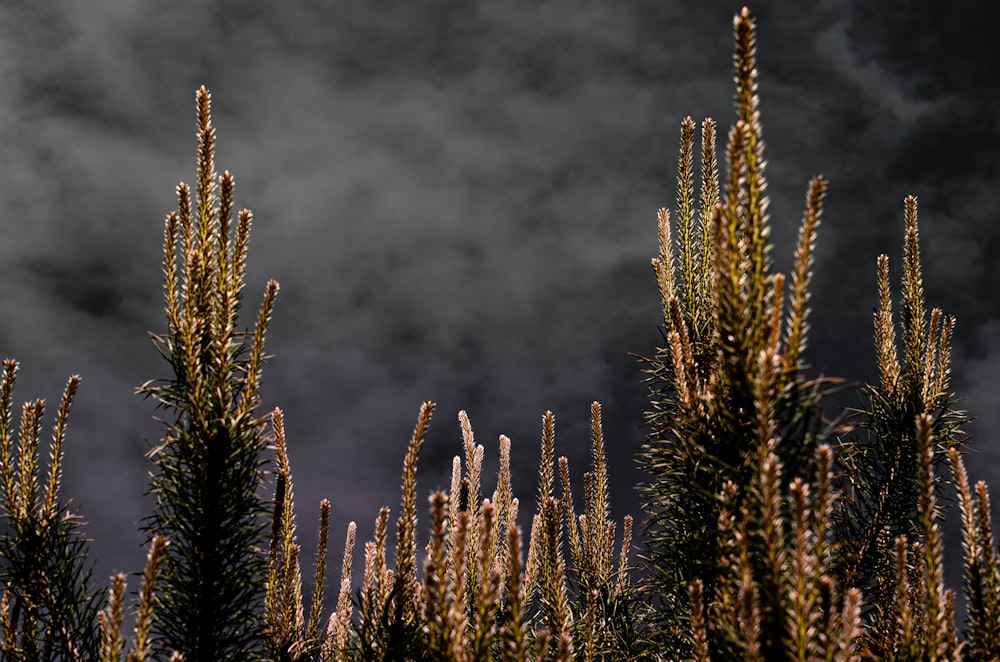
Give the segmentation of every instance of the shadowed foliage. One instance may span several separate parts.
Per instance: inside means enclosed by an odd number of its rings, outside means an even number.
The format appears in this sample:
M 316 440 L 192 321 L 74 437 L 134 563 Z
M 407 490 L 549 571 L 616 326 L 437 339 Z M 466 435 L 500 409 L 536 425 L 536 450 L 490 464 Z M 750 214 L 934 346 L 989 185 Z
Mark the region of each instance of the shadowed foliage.
M 87 543 L 80 518 L 59 495 L 64 444 L 70 407 L 80 382 L 78 375 L 69 379 L 58 409 L 50 447 L 48 473 L 42 482 L 41 439 L 45 401 L 40 399 L 23 405 L 16 445 L 13 423 L 13 394 L 18 365 L 14 360 L 5 360 L 0 391 L 0 510 L 5 530 L 0 539 L 0 581 L 4 586 L 0 610 L 1 629 L 0 650 L 5 658 L 15 660 L 88 660 L 96 656 L 97 640 L 94 628 L 99 607 L 99 594 L 92 585 Z
M 198 163 L 196 188 L 177 186 L 178 210 L 166 217 L 163 266 L 166 331 L 152 337 L 173 376 L 140 387 L 164 412 L 164 438 L 151 450 L 153 513 L 140 524 L 150 539 L 147 563 L 133 602 L 133 632 L 125 637 L 126 575 L 113 576 L 105 601 L 93 583 L 80 518 L 58 494 L 69 409 L 80 379 L 71 377 L 58 409 L 47 466 L 39 450 L 44 401 L 27 402 L 17 431 L 13 419 L 14 360 L 5 361 L 0 391 L 0 660 L 342 661 L 797 660 L 1000 660 L 1000 561 L 985 483 L 970 486 L 961 453 L 964 416 L 949 390 L 952 319 L 924 306 L 915 197 L 906 198 L 900 338 L 892 320 L 888 257 L 879 256 L 874 336 L 881 382 L 858 389 L 862 404 L 845 426 L 827 419 L 823 405 L 838 381 L 810 376 L 806 360 L 812 256 L 827 185 L 821 177 L 810 181 L 791 276 L 773 271 L 753 20 L 746 8 L 735 17 L 735 125 L 727 132 L 724 168 L 718 166 L 715 121 L 682 121 L 676 211 L 658 214 L 659 252 L 652 262 L 662 304 L 663 345 L 645 363 L 650 393 L 647 442 L 641 452 L 644 539 L 633 545 L 633 519 L 613 520 L 601 405 L 590 405 L 590 468 L 579 477 L 556 451 L 555 414 L 543 413 L 533 512 L 512 491 L 510 438 L 499 436 L 497 480 L 487 492 L 484 456 L 465 411 L 458 414 L 459 453 L 453 458 L 450 488 L 429 494 L 429 519 L 419 519 L 418 461 L 436 405 L 424 401 L 403 457 L 400 505 L 393 537 L 390 509 L 377 512 L 373 538 L 356 549 L 356 524 L 347 524 L 335 601 L 327 581 L 331 505 L 324 499 L 319 506 L 318 549 L 311 591 L 304 587 L 283 411 L 259 415 L 264 340 L 278 288 L 270 281 L 251 330 L 238 327 L 251 226 L 249 210 L 233 215 L 234 178 L 215 171 L 209 92 L 197 91 Z M 963 527 L 965 628 L 955 627 L 955 594 L 943 582 L 942 488 L 955 484 Z M 363 577 L 352 576 L 356 551 L 363 556 Z M 632 573 L 636 545 L 647 572 Z
M 844 508 L 840 511 L 838 537 L 844 542 L 839 551 L 840 570 L 846 583 L 863 589 L 868 597 L 873 621 L 881 632 L 890 627 L 893 611 L 892 579 L 896 573 L 894 543 L 901 535 L 916 540 L 923 532 L 921 502 L 924 492 L 920 478 L 922 458 L 918 436 L 918 417 L 927 416 L 933 441 L 933 464 L 947 472 L 948 451 L 957 448 L 963 439 L 961 426 L 967 419 L 964 412 L 955 409 L 956 397 L 948 391 L 950 378 L 950 342 L 956 320 L 935 308 L 929 315 L 925 309 L 919 251 L 916 198 L 905 199 L 905 241 L 902 282 L 902 346 L 899 350 L 892 314 L 888 256 L 878 256 L 877 267 L 880 305 L 874 314 L 874 332 L 881 384 L 864 386 L 858 391 L 864 405 L 853 413 L 863 433 L 845 444 L 840 458 L 844 468 Z M 937 479 L 934 493 L 940 497 L 944 480 Z

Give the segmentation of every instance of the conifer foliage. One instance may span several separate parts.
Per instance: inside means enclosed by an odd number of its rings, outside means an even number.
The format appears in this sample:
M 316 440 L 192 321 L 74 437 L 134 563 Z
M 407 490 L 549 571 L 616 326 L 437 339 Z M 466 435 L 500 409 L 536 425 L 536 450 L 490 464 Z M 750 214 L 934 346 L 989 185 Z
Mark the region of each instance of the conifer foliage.
M 319 651 L 324 641 L 321 631 L 321 613 L 323 606 L 326 563 L 329 529 L 330 502 L 324 499 L 320 505 L 319 541 L 312 600 L 307 619 L 304 610 L 301 571 L 294 513 L 294 501 L 290 467 L 287 455 L 282 412 L 276 408 L 271 415 L 276 455 L 276 480 L 266 582 L 264 646 L 269 659 L 292 662 L 307 659 Z M 353 548 L 355 524 L 351 522 L 349 529 L 349 546 Z M 348 588 L 350 581 L 350 554 L 345 560 Z
M 278 289 L 277 283 L 269 281 L 253 332 L 236 329 L 241 304 L 252 214 L 246 210 L 239 212 L 233 238 L 233 177 L 227 171 L 219 178 L 214 165 L 215 131 L 211 124 L 209 92 L 203 87 L 197 92 L 198 172 L 194 201 L 187 184 L 177 186 L 178 211 L 167 215 L 163 269 L 167 333 L 152 337 L 175 375 L 168 380 L 147 382 L 138 391 L 154 398 L 168 413 L 163 441 L 148 453 L 156 468 L 150 489 L 157 499 L 154 513 L 143 525 L 150 536 L 163 535 L 170 541 L 160 570 L 163 589 L 153 625 L 161 648 L 180 650 L 189 662 L 243 660 L 258 649 L 266 559 L 258 550 L 264 547 L 267 505 L 256 492 L 263 481 L 263 454 L 268 445 L 265 421 L 257 416 L 265 334 Z
M 658 213 L 659 255 L 652 261 L 662 303 L 664 345 L 646 364 L 650 389 L 649 438 L 642 451 L 646 576 L 632 575 L 633 521 L 614 522 L 600 404 L 590 409 L 591 466 L 576 483 L 567 458 L 556 456 L 555 415 L 543 413 L 534 513 L 512 492 L 511 439 L 500 435 L 495 488 L 485 492 L 484 455 L 466 412 L 459 412 L 460 453 L 453 458 L 451 485 L 429 495 L 429 519 L 419 519 L 418 461 L 436 405 L 423 402 L 403 458 L 400 508 L 393 527 L 389 507 L 376 516 L 373 538 L 356 549 L 356 523 L 347 523 L 338 583 L 327 589 L 331 502 L 319 503 L 318 548 L 311 591 L 304 588 L 288 443 L 281 409 L 259 415 L 264 340 L 278 288 L 269 282 L 252 330 L 238 328 L 252 216 L 246 209 L 233 216 L 234 177 L 216 174 L 209 92 L 203 87 L 196 94 L 198 126 L 197 186 L 177 186 L 178 210 L 166 217 L 163 264 L 166 331 L 152 337 L 173 375 L 139 387 L 166 412 L 163 438 L 151 451 L 154 512 L 140 524 L 150 539 L 147 562 L 132 603 L 134 630 L 125 636 L 127 575 L 115 574 L 105 596 L 93 582 L 80 517 L 59 494 L 69 411 L 80 378 L 70 378 L 57 411 L 47 463 L 40 446 L 45 401 L 24 404 L 18 431 L 12 416 L 16 361 L 4 362 L 0 394 L 0 661 L 99 660 L 103 662 L 266 660 L 277 662 L 667 660 L 1000 660 L 1000 559 L 985 482 L 970 485 L 962 456 L 964 415 L 949 389 L 952 319 L 924 306 L 915 197 L 905 199 L 900 342 L 895 338 L 887 256 L 878 257 L 875 342 L 881 382 L 860 388 L 861 404 L 850 426 L 828 422 L 822 406 L 835 381 L 808 377 L 809 282 L 826 184 L 820 177 L 810 182 L 790 279 L 772 269 L 764 150 L 757 87 L 754 22 L 746 8 L 734 18 L 737 121 L 728 134 L 723 172 L 716 161 L 716 122 L 695 123 L 688 117 L 681 125 L 676 213 Z M 963 526 L 965 626 L 955 624 L 955 593 L 943 583 L 942 487 L 954 482 Z M 363 577 L 352 576 L 356 550 L 363 559 Z M 274 500 L 261 496 L 270 480 Z
M 893 323 L 888 256 L 882 254 L 877 261 L 877 279 L 880 304 L 874 315 L 874 336 L 880 376 L 880 385 L 867 385 L 859 391 L 864 404 L 854 415 L 864 433 L 844 445 L 842 456 L 846 497 L 840 519 L 838 536 L 844 543 L 839 553 L 845 582 L 863 588 L 883 628 L 892 617 L 892 579 L 895 575 L 895 541 L 902 535 L 912 540 L 922 535 L 921 500 L 925 494 L 920 479 L 923 460 L 918 431 L 918 419 L 927 416 L 935 466 L 947 471 L 948 452 L 960 446 L 965 413 L 955 408 L 955 396 L 949 392 L 950 368 L 950 341 L 956 320 L 935 307 L 928 316 L 924 301 L 917 222 L 917 199 L 911 195 L 904 203 L 905 238 L 902 283 L 902 331 L 901 356 Z M 941 496 L 941 479 L 935 484 L 935 495 Z
M 92 585 L 87 557 L 88 546 L 78 515 L 70 510 L 59 494 L 65 438 L 70 407 L 81 380 L 75 374 L 68 381 L 58 409 L 50 447 L 48 472 L 43 480 L 41 440 L 45 402 L 41 400 L 25 403 L 22 409 L 19 434 L 15 435 L 13 421 L 13 394 L 18 365 L 16 361 L 5 360 L 0 388 L 0 509 L 5 531 L 0 538 L 0 581 L 4 586 L 0 609 L 0 650 L 4 658 L 13 660 L 60 659 L 79 661 L 93 659 L 97 650 L 97 641 L 93 627 L 99 607 L 99 595 Z
M 60 495 L 63 454 L 70 407 L 81 381 L 75 374 L 68 381 L 57 412 L 48 457 L 48 470 L 42 482 L 41 430 L 45 403 L 41 399 L 24 404 L 16 445 L 12 421 L 13 392 L 18 366 L 15 360 L 5 360 L 0 389 L 0 514 L 6 530 L 0 539 L 0 579 L 4 586 L 0 603 L 0 660 L 27 662 L 56 660 L 122 662 L 127 641 L 121 635 L 125 604 L 126 575 L 119 573 L 113 578 L 105 610 L 101 608 L 101 590 L 94 586 L 87 554 L 89 547 L 80 517 Z M 135 605 L 134 641 L 127 658 L 131 662 L 144 662 L 150 653 L 149 639 L 156 578 L 167 540 L 159 535 L 152 542 L 140 592 Z M 171 662 L 180 662 L 180 656 L 173 656 Z
M 724 597 L 735 553 L 741 558 L 742 594 L 719 606 L 728 610 L 753 598 L 753 631 L 764 656 L 776 654 L 787 638 L 785 544 L 780 517 L 791 488 L 798 484 L 798 499 L 807 501 L 808 485 L 814 481 L 817 444 L 831 438 L 831 429 L 822 419 L 820 406 L 826 383 L 807 379 L 804 374 L 812 252 L 826 184 L 818 177 L 809 186 L 787 304 L 785 276 L 772 271 L 765 160 L 757 88 L 754 23 L 746 9 L 734 19 L 737 122 L 729 132 L 724 185 L 720 185 L 715 149 L 715 122 L 702 123 L 700 195 L 696 204 L 693 173 L 695 124 L 689 117 L 682 123 L 677 202 L 678 238 L 675 245 L 668 210 L 659 212 L 660 255 L 652 261 L 661 296 L 666 344 L 648 364 L 651 388 L 650 437 L 641 460 L 650 478 L 644 487 L 652 600 L 659 601 L 659 621 L 668 649 L 678 656 L 690 654 L 690 590 L 695 579 L 702 608 Z M 729 548 L 729 535 L 742 532 L 738 548 Z M 826 521 L 816 521 L 807 537 L 824 530 Z

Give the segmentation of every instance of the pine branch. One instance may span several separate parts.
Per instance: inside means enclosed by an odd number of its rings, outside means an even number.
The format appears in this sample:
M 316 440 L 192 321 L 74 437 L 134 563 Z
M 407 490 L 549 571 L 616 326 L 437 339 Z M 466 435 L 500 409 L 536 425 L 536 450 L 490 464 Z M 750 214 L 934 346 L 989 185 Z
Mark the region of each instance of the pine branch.
M 62 456 L 70 408 L 80 381 L 74 374 L 68 381 L 56 416 L 49 455 L 49 471 L 43 487 L 40 481 L 40 441 L 45 402 L 38 400 L 24 404 L 16 441 L 12 424 L 13 394 L 18 365 L 16 361 L 6 359 L 0 385 L 0 472 L 3 488 L 0 498 L 0 518 L 5 528 L 0 538 L 0 585 L 5 586 L 2 607 L 3 652 L 13 659 L 51 659 L 82 660 L 97 659 L 100 654 L 99 617 L 101 597 L 91 578 L 92 563 L 88 560 L 89 542 L 83 532 L 80 518 L 60 497 Z M 113 618 L 106 627 L 114 627 Z

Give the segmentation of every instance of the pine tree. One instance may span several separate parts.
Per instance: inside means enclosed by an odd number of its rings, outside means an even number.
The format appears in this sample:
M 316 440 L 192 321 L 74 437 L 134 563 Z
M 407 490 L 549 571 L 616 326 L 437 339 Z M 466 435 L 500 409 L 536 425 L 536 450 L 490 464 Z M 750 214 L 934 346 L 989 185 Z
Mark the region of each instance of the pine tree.
M 150 492 L 156 497 L 155 513 L 143 525 L 150 536 L 163 535 L 170 541 L 161 567 L 162 592 L 154 623 L 161 651 L 180 650 L 188 662 L 243 660 L 259 648 L 266 562 L 264 555 L 267 505 L 257 494 L 262 481 L 262 455 L 268 443 L 264 420 L 257 417 L 265 333 L 279 286 L 269 281 L 253 332 L 237 330 L 252 214 L 247 210 L 239 211 L 235 239 L 231 239 L 234 179 L 227 171 L 218 178 L 214 168 L 215 133 L 211 123 L 209 92 L 203 87 L 197 92 L 198 144 L 198 179 L 194 202 L 185 183 L 177 187 L 178 211 L 167 216 L 164 254 L 166 333 L 152 338 L 173 371 L 173 378 L 145 383 L 138 391 L 153 398 L 171 414 L 161 443 L 149 452 L 156 469 Z
M 928 417 L 934 467 L 939 468 L 934 486 L 938 499 L 948 478 L 948 453 L 963 442 L 962 424 L 967 420 L 965 414 L 955 407 L 956 398 L 949 390 L 950 368 L 950 342 L 956 319 L 944 316 L 939 308 L 926 312 L 922 280 L 917 221 L 917 199 L 911 196 L 904 203 L 905 238 L 902 283 L 902 352 L 898 346 L 892 313 L 888 256 L 879 256 L 877 266 L 880 305 L 874 314 L 874 333 L 881 383 L 860 388 L 862 407 L 853 413 L 862 433 L 844 444 L 841 459 L 844 466 L 843 487 L 845 498 L 838 519 L 838 538 L 843 541 L 838 557 L 843 583 L 861 588 L 874 609 L 868 616 L 872 620 L 873 642 L 886 641 L 884 634 L 894 625 L 895 542 L 903 535 L 912 543 L 925 540 L 920 501 L 925 494 L 920 481 L 921 454 L 917 419 Z
M 815 448 L 832 433 L 819 408 L 828 382 L 806 379 L 802 354 L 806 346 L 811 257 L 826 184 L 816 177 L 809 187 L 786 311 L 784 275 L 772 271 L 764 153 L 757 90 L 754 22 L 745 8 L 734 20 L 737 124 L 729 132 L 726 180 L 721 192 L 715 154 L 715 123 L 708 119 L 702 126 L 700 199 L 696 202 L 694 184 L 694 123 L 689 117 L 682 123 L 677 202 L 678 239 L 675 245 L 668 211 L 659 211 L 660 253 L 653 264 L 662 299 L 665 344 L 648 363 L 652 408 L 646 417 L 651 431 L 640 462 L 650 477 L 644 488 L 647 529 L 648 589 L 660 603 L 658 620 L 670 658 L 691 655 L 691 586 L 697 579 L 700 603 L 711 604 L 726 573 L 726 555 L 718 528 L 724 489 L 732 492 L 727 508 L 736 515 L 757 523 L 768 504 L 755 487 L 770 457 L 782 467 L 775 499 L 781 499 L 795 479 L 813 481 Z M 768 572 L 766 541 L 754 538 L 749 569 L 758 580 L 762 655 L 773 653 L 783 645 L 782 585 L 778 576 Z

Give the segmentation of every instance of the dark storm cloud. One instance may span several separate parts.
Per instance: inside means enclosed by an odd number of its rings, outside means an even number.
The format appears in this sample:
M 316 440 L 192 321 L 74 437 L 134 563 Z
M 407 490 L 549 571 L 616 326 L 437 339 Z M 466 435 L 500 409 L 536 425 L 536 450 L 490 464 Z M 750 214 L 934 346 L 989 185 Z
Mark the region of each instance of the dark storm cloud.
M 218 168 L 236 174 L 238 203 L 255 211 L 247 304 L 254 310 L 267 277 L 283 285 L 267 348 L 275 355 L 265 372 L 265 407 L 284 407 L 304 539 L 309 540 L 319 498 L 332 498 L 338 538 L 350 519 L 358 520 L 364 540 L 381 503 L 397 507 L 399 469 L 421 400 L 440 404 L 422 463 L 421 491 L 445 484 L 459 438 L 455 414 L 466 408 L 489 459 L 502 432 L 512 436 L 519 496 L 531 503 L 541 412 L 551 407 L 558 418 L 557 452 L 569 454 L 577 477 L 587 462 L 589 402 L 604 402 L 618 517 L 636 508 L 632 457 L 642 440 L 643 389 L 639 367 L 627 352 L 650 353 L 658 338 L 656 292 L 647 261 L 655 250 L 655 210 L 672 202 L 677 126 L 684 114 L 731 122 L 731 15 L 740 7 L 726 3 L 599 2 L 223 3 L 216 10 L 183 1 L 162 9 L 110 0 L 47 12 L 30 4 L 1 10 L 0 159 L 4 167 L 0 275 L 4 282 L 0 353 L 24 361 L 20 398 L 44 394 L 53 402 L 70 372 L 84 375 L 67 453 L 66 487 L 92 524 L 99 575 L 142 564 L 133 524 L 146 510 L 137 500 L 146 488 L 145 437 L 157 439 L 152 406 L 130 395 L 135 385 L 164 371 L 144 333 L 160 329 L 159 266 L 163 214 L 173 207 L 173 185 L 194 176 L 193 91 L 204 82 L 213 92 Z M 832 182 L 818 253 L 812 359 L 824 372 L 860 380 L 873 378 L 870 326 L 876 254 L 887 251 L 899 265 L 903 196 L 920 194 L 929 300 L 960 316 L 956 379 L 980 411 L 996 411 L 997 305 L 983 294 L 996 279 L 995 170 L 989 170 L 983 142 L 965 142 L 965 157 L 949 152 L 949 130 L 966 137 L 984 116 L 968 109 L 984 91 L 980 83 L 935 83 L 941 69 L 923 69 L 930 57 L 899 49 L 894 14 L 873 14 L 832 2 L 789 11 L 776 2 L 755 8 L 760 16 L 761 90 L 778 264 L 787 269 L 809 177 L 822 171 Z M 986 415 L 979 428 L 1000 437 L 1000 423 Z

